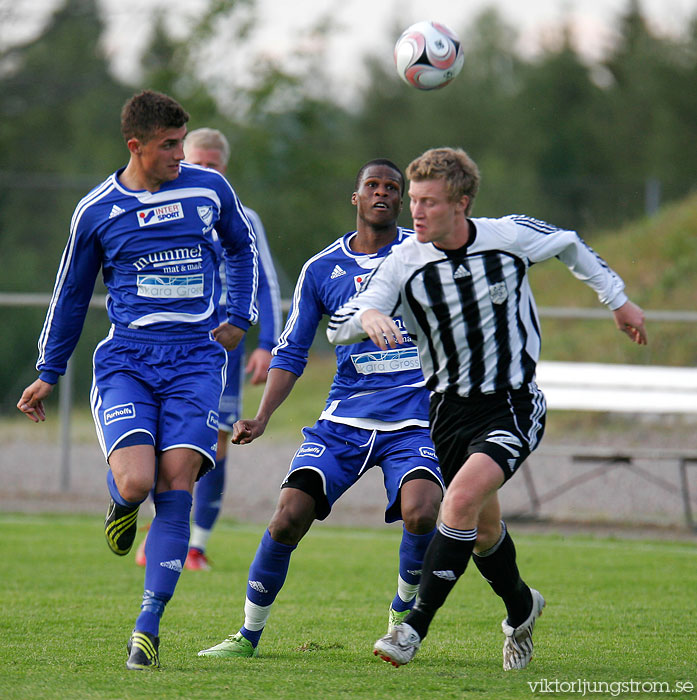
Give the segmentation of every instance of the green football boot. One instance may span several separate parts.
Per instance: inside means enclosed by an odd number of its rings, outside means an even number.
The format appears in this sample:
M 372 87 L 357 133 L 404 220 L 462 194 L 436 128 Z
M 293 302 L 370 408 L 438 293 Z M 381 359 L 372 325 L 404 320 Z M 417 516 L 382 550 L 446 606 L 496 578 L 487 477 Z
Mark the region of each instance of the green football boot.
M 258 656 L 258 648 L 253 646 L 251 642 L 244 637 L 239 631 L 236 635 L 232 635 L 222 642 L 210 648 L 199 651 L 198 656 L 225 658 L 245 658 Z
M 410 610 L 406 610 L 401 612 L 395 611 L 391 606 L 389 610 L 388 625 L 388 634 L 392 632 L 395 627 L 403 622 L 408 614 L 409 614 Z

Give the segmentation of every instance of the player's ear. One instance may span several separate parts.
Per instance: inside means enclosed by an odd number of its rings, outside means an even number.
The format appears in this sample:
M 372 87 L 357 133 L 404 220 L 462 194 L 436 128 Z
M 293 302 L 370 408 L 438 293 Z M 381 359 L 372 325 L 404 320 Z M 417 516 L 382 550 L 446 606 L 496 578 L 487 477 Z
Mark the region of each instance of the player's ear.
M 139 139 L 132 137 L 127 142 L 127 146 L 131 154 L 135 155 L 139 155 L 141 151 L 142 145 Z
M 353 192 L 351 199 L 351 203 L 354 205 L 357 205 L 358 200 L 358 196 L 356 192 Z

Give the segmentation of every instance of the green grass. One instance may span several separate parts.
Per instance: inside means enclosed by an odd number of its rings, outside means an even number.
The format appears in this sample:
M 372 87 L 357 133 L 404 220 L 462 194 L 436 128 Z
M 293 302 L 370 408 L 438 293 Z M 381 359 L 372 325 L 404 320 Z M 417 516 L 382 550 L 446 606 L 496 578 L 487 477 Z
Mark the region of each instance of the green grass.
M 605 682 L 662 681 L 674 688 L 678 682 L 697 682 L 693 606 L 697 589 L 697 552 L 692 543 L 614 540 L 546 535 L 516 536 L 521 570 L 548 599 L 548 606 L 536 629 L 536 655 L 528 670 L 504 673 L 501 669 L 501 604 L 471 566 L 437 617 L 421 651 L 411 665 L 397 670 L 372 657 L 371 643 L 384 632 L 387 608 L 394 592 L 399 529 L 351 530 L 320 525 L 312 530 L 294 554 L 288 580 L 277 601 L 256 659 L 231 661 L 198 658 L 195 653 L 237 630 L 241 622 L 247 570 L 263 528 L 222 522 L 211 543 L 212 573 L 184 572 L 162 624 L 161 672 L 145 673 L 125 671 L 125 644 L 137 613 L 143 574 L 130 556 L 120 560 L 107 551 L 98 517 L 4 515 L 0 515 L 3 569 L 1 590 L 0 696 L 6 700 L 32 698 L 322 698 L 493 698 L 500 700 L 548 696 L 527 685 L 542 680 Z M 670 697 L 697 697 L 697 693 L 672 693 Z

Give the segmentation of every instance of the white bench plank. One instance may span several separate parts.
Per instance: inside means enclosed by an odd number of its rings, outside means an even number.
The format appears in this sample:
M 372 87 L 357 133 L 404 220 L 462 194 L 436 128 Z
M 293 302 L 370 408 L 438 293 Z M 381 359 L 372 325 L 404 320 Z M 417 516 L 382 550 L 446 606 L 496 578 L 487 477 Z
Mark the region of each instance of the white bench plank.
M 549 409 L 657 413 L 697 413 L 697 368 L 663 367 L 632 365 L 590 363 L 543 362 L 538 363 L 536 380 L 545 395 Z

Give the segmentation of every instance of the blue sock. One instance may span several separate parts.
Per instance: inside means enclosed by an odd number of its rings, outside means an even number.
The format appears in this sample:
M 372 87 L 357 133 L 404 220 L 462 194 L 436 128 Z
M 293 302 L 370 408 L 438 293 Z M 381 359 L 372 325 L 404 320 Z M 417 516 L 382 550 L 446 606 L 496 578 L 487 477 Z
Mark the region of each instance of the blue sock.
M 260 606 L 268 606 L 272 604 L 284 584 L 289 566 L 291 554 L 298 545 L 287 545 L 274 541 L 266 529 L 249 570 L 246 596 L 252 602 Z M 240 631 L 256 647 L 263 631 L 263 630 L 252 631 L 243 626 Z
M 189 523 L 192 500 L 191 494 L 184 490 L 173 490 L 155 494 L 154 499 L 156 514 L 149 531 L 146 543 L 146 550 L 145 590 L 140 614 L 136 620 L 135 629 L 158 636 L 160 619 L 164 611 L 164 607 L 173 594 L 187 556 L 190 527 Z
M 215 468 L 207 472 L 196 484 L 194 503 L 194 523 L 203 529 L 212 530 L 220 512 L 225 483 L 225 466 L 226 458 L 216 459 Z
M 129 507 L 135 507 L 141 504 L 145 499 L 135 502 L 130 502 L 124 499 L 121 495 L 115 482 L 111 468 L 107 469 L 106 479 L 108 488 L 110 495 L 114 502 L 122 506 Z
M 418 586 L 420 581 L 423 562 L 426 550 L 436 532 L 436 527 L 429 533 L 420 535 L 411 533 L 403 525 L 403 533 L 399 551 L 399 575 L 403 582 L 411 586 Z M 414 596 L 410 595 L 408 600 L 403 600 L 398 591 L 393 600 L 392 607 L 395 611 L 400 612 L 412 609 L 414 601 Z

